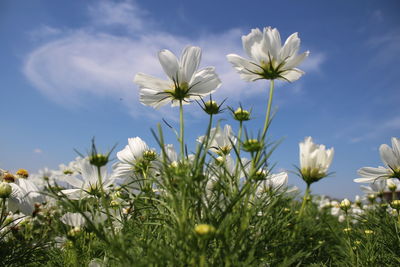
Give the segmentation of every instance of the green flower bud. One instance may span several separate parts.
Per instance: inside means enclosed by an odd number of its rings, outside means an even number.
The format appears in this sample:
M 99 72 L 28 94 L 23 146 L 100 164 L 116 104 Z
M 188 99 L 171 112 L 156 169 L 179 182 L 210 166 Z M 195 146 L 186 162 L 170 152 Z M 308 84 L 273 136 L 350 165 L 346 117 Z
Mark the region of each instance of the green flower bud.
M 233 112 L 233 116 L 235 120 L 240 121 L 246 121 L 250 120 L 250 112 L 241 108 L 240 106 L 236 111 Z
M 398 212 L 400 209 L 400 200 L 393 200 L 390 204 L 390 205 L 392 208 L 397 210 Z
M 366 229 L 368 230 L 366 230 L 363 232 L 367 235 L 371 235 L 374 234 L 374 231 L 372 230 Z
M 143 159 L 147 160 L 148 161 L 154 161 L 157 157 L 157 153 L 153 150 L 148 150 L 144 152 L 143 155 Z
M 99 154 L 94 154 L 89 157 L 89 159 L 90 163 L 95 166 L 97 167 L 101 167 L 106 165 L 108 162 L 108 157 L 107 155 Z
M 256 139 L 247 139 L 243 144 L 243 150 L 247 152 L 255 152 L 260 151 L 263 147 L 263 143 Z
M 204 103 L 204 107 L 203 109 L 206 113 L 211 115 L 212 114 L 216 114 L 220 113 L 220 105 L 219 107 L 216 101 L 214 101 L 211 100 Z
M 342 200 L 340 204 L 340 208 L 344 211 L 347 212 L 351 207 L 351 202 L 346 198 L 347 199 Z
M 369 194 L 367 197 L 370 202 L 373 203 L 374 203 L 374 202 L 376 199 L 376 195 L 374 194 Z
M 5 182 L 1 182 L 0 185 L 0 198 L 6 199 L 4 198 L 9 198 L 12 192 L 12 187 L 8 184 L 10 183 Z
M 261 181 L 266 179 L 267 175 L 268 174 L 264 171 L 257 171 L 253 176 L 252 178 L 256 181 Z

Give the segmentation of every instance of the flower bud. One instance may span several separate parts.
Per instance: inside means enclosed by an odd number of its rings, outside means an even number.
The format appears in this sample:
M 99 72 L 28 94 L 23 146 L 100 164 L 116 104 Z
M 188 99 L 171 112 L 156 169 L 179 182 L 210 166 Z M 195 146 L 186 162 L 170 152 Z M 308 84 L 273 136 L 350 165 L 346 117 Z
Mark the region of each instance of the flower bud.
M 240 121 L 246 121 L 250 120 L 250 112 L 241 108 L 240 106 L 236 111 L 233 112 L 233 116 L 235 120 Z
M 101 167 L 106 165 L 108 162 L 108 157 L 107 155 L 99 154 L 92 154 L 89 158 L 90 163 L 93 165 L 97 167 Z
M 346 197 L 345 199 L 341 201 L 340 206 L 341 209 L 346 212 L 351 208 L 351 203 Z
M 400 200 L 393 200 L 390 204 L 390 205 L 392 208 L 397 210 L 398 212 L 400 209 Z
M 360 196 L 358 195 L 356 195 L 355 200 L 355 204 L 359 207 L 363 206 L 362 205 L 362 202 Z
M 243 150 L 251 153 L 259 151 L 263 148 L 263 143 L 256 139 L 249 139 L 245 141 L 244 140 L 243 146 Z
M 376 195 L 374 194 L 368 194 L 367 199 L 368 197 L 368 199 L 371 203 L 375 203 L 374 202 L 376 199 Z
M 374 231 L 372 230 L 366 229 L 368 230 L 366 230 L 363 232 L 367 235 L 371 235 L 374 234 Z
M 221 156 L 217 156 L 219 157 L 215 158 L 215 164 L 218 166 L 223 166 L 226 161 L 225 157 Z
M 199 236 L 204 236 L 212 233 L 215 232 L 215 228 L 211 225 L 207 224 L 198 224 L 197 226 L 196 224 L 194 231 L 195 229 L 196 234 L 201 235 Z
M 259 171 L 258 171 L 251 177 L 256 181 L 261 181 L 266 179 L 267 175 L 267 173 L 265 171 L 261 170 Z
M 148 150 L 143 153 L 143 158 L 148 161 L 154 161 L 157 157 L 157 153 L 153 150 Z
M 0 182 L 0 198 L 6 199 L 4 198 L 9 198 L 12 192 L 12 187 L 6 182 Z
M 221 113 L 220 112 L 220 106 L 218 106 L 217 102 L 212 100 L 211 100 L 204 103 L 204 107 L 203 109 L 206 113 L 210 115 L 215 114 Z
M 392 192 L 395 192 L 397 189 L 397 184 L 392 181 L 392 179 L 388 179 L 387 182 L 388 189 Z
M 73 227 L 68 233 L 67 235 L 70 237 L 74 237 L 78 235 L 80 232 L 81 234 L 81 228 L 79 227 Z

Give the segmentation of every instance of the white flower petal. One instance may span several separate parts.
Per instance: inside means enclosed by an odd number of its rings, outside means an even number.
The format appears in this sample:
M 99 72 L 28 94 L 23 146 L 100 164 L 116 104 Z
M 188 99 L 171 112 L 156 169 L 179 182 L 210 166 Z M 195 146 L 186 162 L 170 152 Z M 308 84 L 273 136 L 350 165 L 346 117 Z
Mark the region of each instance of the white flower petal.
M 299 65 L 305 58 L 309 56 L 309 51 L 306 51 L 300 55 L 289 57 L 284 67 L 286 69 L 291 69 Z
M 296 32 L 289 36 L 285 42 L 285 43 L 280 52 L 280 59 L 282 60 L 286 60 L 294 55 L 298 52 L 300 45 L 300 40 L 298 37 L 298 33 Z
M 256 43 L 261 43 L 261 42 L 263 38 L 263 34 L 257 27 L 256 29 L 252 29 L 250 33 L 248 35 L 242 36 L 242 41 L 243 47 L 245 51 L 250 58 L 253 58 L 251 50 L 252 46 Z
M 164 92 L 165 90 L 169 90 L 172 88 L 173 84 L 171 84 L 171 82 L 163 80 L 143 73 L 137 73 L 134 78 L 134 82 L 138 84 L 140 88 L 144 88 L 159 92 Z
M 391 140 L 392 142 L 392 149 L 395 156 L 397 160 L 397 166 L 400 166 L 400 139 L 394 137 L 393 136 Z
M 181 77 L 182 81 L 179 82 L 181 82 L 185 81 L 186 82 L 190 82 L 192 78 L 192 77 L 198 68 L 200 63 L 201 57 L 201 50 L 199 47 L 189 46 L 184 49 L 180 62 L 181 70 Z
M 171 80 L 175 81 L 178 79 L 179 69 L 179 64 L 178 60 L 174 54 L 171 51 L 164 49 L 158 53 L 159 60 L 161 64 L 164 71 Z
M 193 95 L 205 96 L 215 91 L 221 84 L 221 82 L 215 71 L 213 67 L 208 67 L 196 73 L 190 85 L 190 94 Z
M 397 160 L 395 154 L 394 154 L 392 149 L 387 145 L 386 144 L 382 144 L 379 149 L 381 158 L 382 160 L 385 164 L 386 165 L 391 168 L 396 169 L 397 165 Z
M 290 70 L 288 70 L 281 73 L 281 76 L 284 78 L 278 78 L 281 80 L 291 82 L 298 80 L 304 73 L 304 72 L 296 68 Z
M 75 177 L 71 175 L 67 175 L 69 176 L 65 176 L 61 179 L 64 181 L 76 188 L 82 188 L 84 184 L 84 182 Z
M 139 99 L 140 97 L 140 102 L 144 105 L 146 105 L 151 106 L 155 108 L 158 108 L 171 102 L 171 99 L 167 94 L 163 93 L 159 93 L 149 89 L 141 89 Z
M 240 75 L 243 80 L 248 81 L 253 81 L 261 78 L 261 77 L 258 73 L 262 71 L 262 69 L 254 62 L 246 59 L 234 54 L 230 54 L 226 56 L 228 60 L 233 66 Z
M 149 150 L 149 148 L 145 142 L 139 137 L 134 137 L 136 138 L 128 138 L 128 145 L 132 154 L 135 159 L 141 158 L 142 157 L 144 152 L 148 150 Z
M 365 167 L 358 170 L 358 174 L 363 178 L 360 178 L 354 179 L 354 182 L 361 183 L 369 183 L 373 182 L 378 179 L 386 178 L 388 175 L 388 170 L 385 168 L 381 167 L 377 168 L 369 167 Z
M 85 219 L 82 214 L 78 213 L 74 213 L 68 212 L 67 213 L 63 215 L 60 219 L 63 223 L 73 227 L 82 227 L 85 223 L 86 220 Z
M 173 145 L 172 144 L 168 144 L 166 145 L 165 146 L 165 150 L 166 156 L 168 161 L 172 163 L 173 162 L 177 162 L 178 160 L 178 156 L 176 151 Z

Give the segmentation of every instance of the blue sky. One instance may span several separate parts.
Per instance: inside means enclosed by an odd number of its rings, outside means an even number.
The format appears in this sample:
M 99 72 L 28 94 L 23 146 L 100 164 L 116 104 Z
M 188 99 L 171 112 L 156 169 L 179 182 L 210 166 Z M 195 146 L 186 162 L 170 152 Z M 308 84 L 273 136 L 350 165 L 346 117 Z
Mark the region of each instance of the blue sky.
M 0 168 L 12 170 L 24 168 L 34 172 L 45 166 L 54 168 L 75 158 L 74 148 L 84 152 L 90 145 L 90 140 L 94 135 L 100 147 L 105 150 L 118 143 L 117 150 L 122 149 L 129 137 L 139 136 L 155 148 L 156 144 L 150 132 L 163 117 L 177 127 L 178 109 L 169 107 L 157 111 L 139 104 L 137 86 L 131 81 L 138 71 L 165 78 L 156 56 L 158 50 L 167 48 L 179 55 L 186 45 L 197 45 L 203 48 L 202 66 L 214 66 L 223 83 L 214 98 L 221 100 L 228 97 L 227 104 L 237 108 L 239 101 L 246 108 L 253 107 L 253 119 L 246 127 L 255 133 L 262 125 L 267 96 L 267 83 L 263 81 L 248 83 L 242 81 L 226 60 L 225 55 L 231 53 L 242 55 L 241 36 L 249 33 L 252 28 L 270 26 L 278 28 L 284 41 L 292 32 L 298 32 L 302 42 L 301 51 L 310 50 L 310 57 L 300 66 L 307 73 L 299 80 L 290 84 L 278 84 L 273 105 L 278 110 L 270 131 L 272 141 L 285 138 L 271 158 L 271 163 L 277 163 L 276 170 L 284 169 L 293 170 L 298 163 L 298 142 L 311 135 L 316 142 L 335 148 L 335 157 L 331 168 L 336 174 L 313 185 L 313 192 L 339 197 L 351 197 L 360 192 L 358 184 L 353 183 L 357 169 L 366 166 L 377 166 L 381 164 L 378 151 L 379 144 L 389 143 L 392 136 L 400 137 L 400 97 L 398 80 L 400 69 L 397 64 L 400 60 L 400 3 L 396 1 L 246 1 L 162 1 L 149 0 L 145 1 L 95 1 L 8 0 L 0 2 L 0 32 L 2 39 L 0 46 L 1 93 L 0 116 Z M 196 137 L 203 134 L 206 117 L 195 104 L 186 111 L 187 141 L 192 144 Z M 302 181 L 294 175 L 290 175 L 289 182 L 303 188 Z M 229 123 L 236 127 L 227 114 L 222 114 L 218 119 L 227 119 L 221 123 Z M 170 142 L 174 142 L 172 133 L 166 133 Z

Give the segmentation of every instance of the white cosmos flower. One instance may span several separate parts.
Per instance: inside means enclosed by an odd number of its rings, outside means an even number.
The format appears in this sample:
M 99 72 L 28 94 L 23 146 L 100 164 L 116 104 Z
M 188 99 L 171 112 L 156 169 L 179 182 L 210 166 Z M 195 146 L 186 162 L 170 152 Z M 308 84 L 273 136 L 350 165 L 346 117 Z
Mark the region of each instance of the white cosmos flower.
M 15 212 L 19 211 L 24 214 L 27 215 L 32 215 L 33 212 L 35 208 L 35 200 L 30 197 L 29 196 L 29 192 L 28 192 L 17 184 L 15 183 L 9 183 L 12 188 L 12 193 L 10 197 L 8 199 L 8 207 L 10 211 Z
M 294 33 L 288 37 L 283 46 L 282 46 L 279 31 L 275 28 L 265 27 L 262 33 L 258 28 L 252 30 L 248 35 L 242 37 L 243 48 L 250 59 L 246 59 L 235 54 L 231 54 L 227 55 L 227 59 L 232 64 L 243 80 L 248 81 L 254 81 L 260 79 L 277 79 L 291 82 L 300 78 L 305 73 L 296 67 L 309 55 L 309 51 L 302 53 L 304 54 L 297 55 L 300 45 L 300 40 L 297 33 Z
M 367 186 L 362 185 L 360 186 L 362 191 L 367 195 L 371 194 L 378 195 L 383 195 L 384 192 L 386 187 L 386 180 L 382 179 L 378 179 L 380 180 L 377 180 Z
M 280 173 L 268 175 L 265 180 L 262 181 L 257 189 L 257 194 L 261 194 L 265 192 L 272 191 L 281 191 L 292 192 L 298 189 L 295 187 L 287 188 L 288 184 L 288 176 L 287 172 L 280 172 Z M 264 171 L 262 171 L 266 174 L 268 172 Z
M 59 219 L 65 224 L 73 227 L 82 228 L 86 222 L 86 220 L 83 215 L 79 213 L 74 213 L 68 212 Z
M 305 182 L 310 185 L 310 184 L 319 180 L 327 176 L 328 169 L 332 162 L 334 154 L 334 148 L 326 149 L 325 145 L 318 145 L 314 143 L 311 137 L 306 137 L 304 141 L 299 143 L 300 153 L 300 169 L 301 175 Z
M 64 177 L 64 181 L 69 184 L 75 188 L 62 190 L 63 193 L 67 195 L 71 199 L 77 199 L 99 194 L 102 186 L 104 191 L 108 191 L 113 184 L 115 179 L 108 174 L 106 165 L 100 168 L 100 172 L 102 184 L 100 184 L 100 179 L 97 167 L 90 163 L 89 158 L 81 161 L 80 169 L 82 174 L 76 176 L 72 175 L 66 176 Z
M 142 165 L 146 162 L 150 164 L 152 161 L 156 159 L 157 155 L 153 149 L 149 149 L 148 145 L 139 137 L 133 138 L 128 138 L 128 143 L 123 150 L 117 152 L 117 157 L 120 162 L 114 164 L 113 169 L 113 176 L 116 178 L 130 178 L 135 172 L 140 171 L 142 167 L 150 167 Z
M 166 155 L 166 159 L 169 163 L 173 165 L 177 165 L 178 161 L 178 155 L 173 145 L 174 144 L 167 144 L 164 146 L 164 150 Z
M 215 91 L 221 84 L 221 82 L 216 73 L 214 67 L 207 67 L 201 70 L 197 70 L 199 66 L 201 57 L 201 50 L 199 47 L 189 46 L 184 49 L 180 60 L 170 51 L 165 49 L 158 53 L 159 60 L 165 73 L 169 79 L 165 80 L 141 73 L 135 75 L 134 82 L 138 84 L 140 88 L 140 100 L 142 104 L 157 108 L 171 102 L 172 106 L 177 106 L 181 100 L 184 105 L 192 100 L 197 100 Z
M 385 167 L 379 166 L 378 168 L 370 167 L 364 167 L 358 170 L 358 174 L 362 177 L 360 178 L 354 179 L 354 182 L 363 183 L 369 183 L 373 182 L 378 179 L 396 178 L 400 179 L 400 139 L 394 137 L 391 139 L 392 143 L 392 148 L 385 144 L 382 144 L 379 149 L 382 162 L 385 164 Z
M 237 140 L 233 133 L 232 128 L 230 125 L 225 125 L 223 129 L 223 131 L 219 125 L 215 128 L 211 129 L 210 134 L 210 138 L 209 142 L 210 150 L 218 154 L 222 154 L 225 155 L 229 154 L 232 148 L 233 147 L 231 146 L 236 144 Z M 196 140 L 201 143 L 205 142 L 206 138 L 205 136 L 201 136 Z

